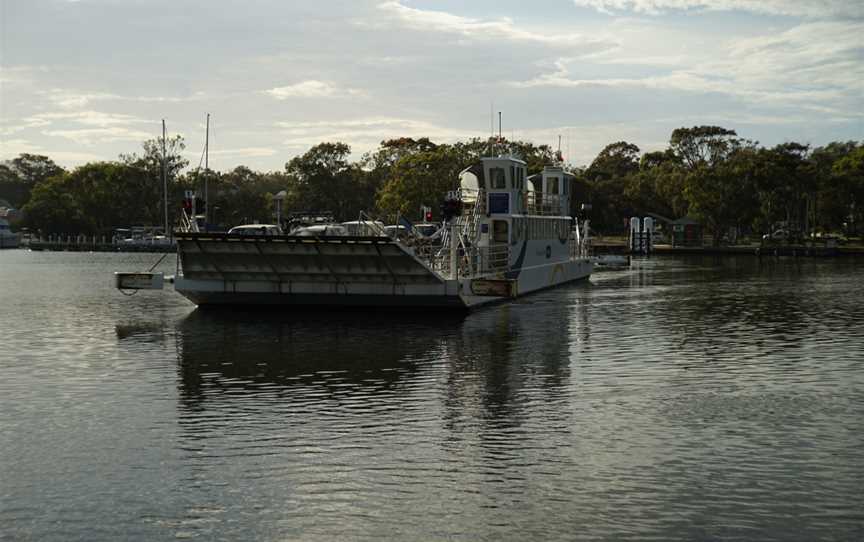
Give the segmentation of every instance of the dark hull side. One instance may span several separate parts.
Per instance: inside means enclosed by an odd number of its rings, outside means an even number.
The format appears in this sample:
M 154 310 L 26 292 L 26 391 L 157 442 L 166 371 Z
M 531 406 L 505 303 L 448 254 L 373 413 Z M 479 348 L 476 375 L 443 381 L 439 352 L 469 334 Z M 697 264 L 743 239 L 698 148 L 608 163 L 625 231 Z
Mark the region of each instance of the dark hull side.
M 235 293 L 231 292 L 198 292 L 177 290 L 178 292 L 200 307 L 255 306 L 268 306 L 272 307 L 291 306 L 310 308 L 318 307 L 327 308 L 347 307 L 366 308 L 433 308 L 469 310 L 459 297 L 451 296 L 405 296 L 314 294 Z

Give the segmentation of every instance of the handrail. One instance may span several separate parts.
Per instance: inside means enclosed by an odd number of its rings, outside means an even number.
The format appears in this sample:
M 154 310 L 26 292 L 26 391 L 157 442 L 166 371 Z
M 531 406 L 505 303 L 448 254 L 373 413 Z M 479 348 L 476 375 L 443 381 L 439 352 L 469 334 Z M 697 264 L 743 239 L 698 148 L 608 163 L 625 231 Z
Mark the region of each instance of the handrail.
M 369 231 L 373 232 L 379 236 L 386 236 L 386 230 L 380 225 L 382 223 L 361 209 L 358 216 L 358 222 L 362 223 L 364 231 L 368 228 Z
M 199 232 L 197 221 L 187 215 L 186 211 L 182 210 L 180 214 L 180 231 L 185 232 Z
M 549 216 L 558 216 L 562 215 L 561 204 L 567 199 L 559 195 L 532 191 L 528 191 L 525 200 L 525 212 L 530 215 Z

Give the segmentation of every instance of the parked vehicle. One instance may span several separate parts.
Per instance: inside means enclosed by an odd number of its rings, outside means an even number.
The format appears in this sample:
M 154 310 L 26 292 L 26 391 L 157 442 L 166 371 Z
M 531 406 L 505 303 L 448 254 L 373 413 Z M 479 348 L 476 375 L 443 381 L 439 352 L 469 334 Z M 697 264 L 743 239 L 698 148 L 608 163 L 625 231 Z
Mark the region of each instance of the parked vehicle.
M 282 230 L 278 225 L 266 224 L 252 224 L 250 225 L 242 225 L 231 228 L 228 232 L 229 235 L 258 236 L 271 236 L 282 235 Z
M 789 234 L 788 230 L 780 229 L 768 234 L 763 235 L 762 239 L 766 241 L 772 240 L 776 241 L 785 240 L 789 239 Z
M 305 237 L 332 237 L 337 236 L 341 237 L 350 235 L 348 229 L 344 226 L 340 224 L 319 224 L 317 225 L 303 227 L 296 229 L 291 232 L 291 235 Z

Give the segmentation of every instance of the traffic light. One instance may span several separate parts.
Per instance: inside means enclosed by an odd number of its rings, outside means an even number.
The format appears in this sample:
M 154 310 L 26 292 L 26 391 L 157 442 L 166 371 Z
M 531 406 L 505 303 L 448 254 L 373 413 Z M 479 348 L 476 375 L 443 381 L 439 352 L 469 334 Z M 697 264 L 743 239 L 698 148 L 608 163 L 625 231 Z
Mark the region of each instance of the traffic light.
M 425 213 L 424 218 L 425 222 L 432 222 L 433 218 L 433 214 L 432 211 L 427 209 Z

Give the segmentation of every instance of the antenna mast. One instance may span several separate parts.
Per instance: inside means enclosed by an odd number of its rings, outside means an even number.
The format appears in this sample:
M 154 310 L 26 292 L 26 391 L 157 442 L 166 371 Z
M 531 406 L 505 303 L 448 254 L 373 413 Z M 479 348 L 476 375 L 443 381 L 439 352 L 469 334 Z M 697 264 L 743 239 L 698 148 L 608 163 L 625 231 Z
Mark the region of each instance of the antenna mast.
M 499 131 L 498 142 L 500 143 L 503 141 L 502 137 L 502 112 L 500 111 L 498 112 L 499 120 Z
M 558 142 L 557 157 L 562 164 L 563 164 L 563 158 L 561 152 L 561 141 L 562 137 L 559 133 L 558 138 Z
M 489 153 L 490 157 L 494 157 L 494 141 L 493 143 L 494 137 L 494 102 L 490 100 L 490 126 L 489 149 Z

